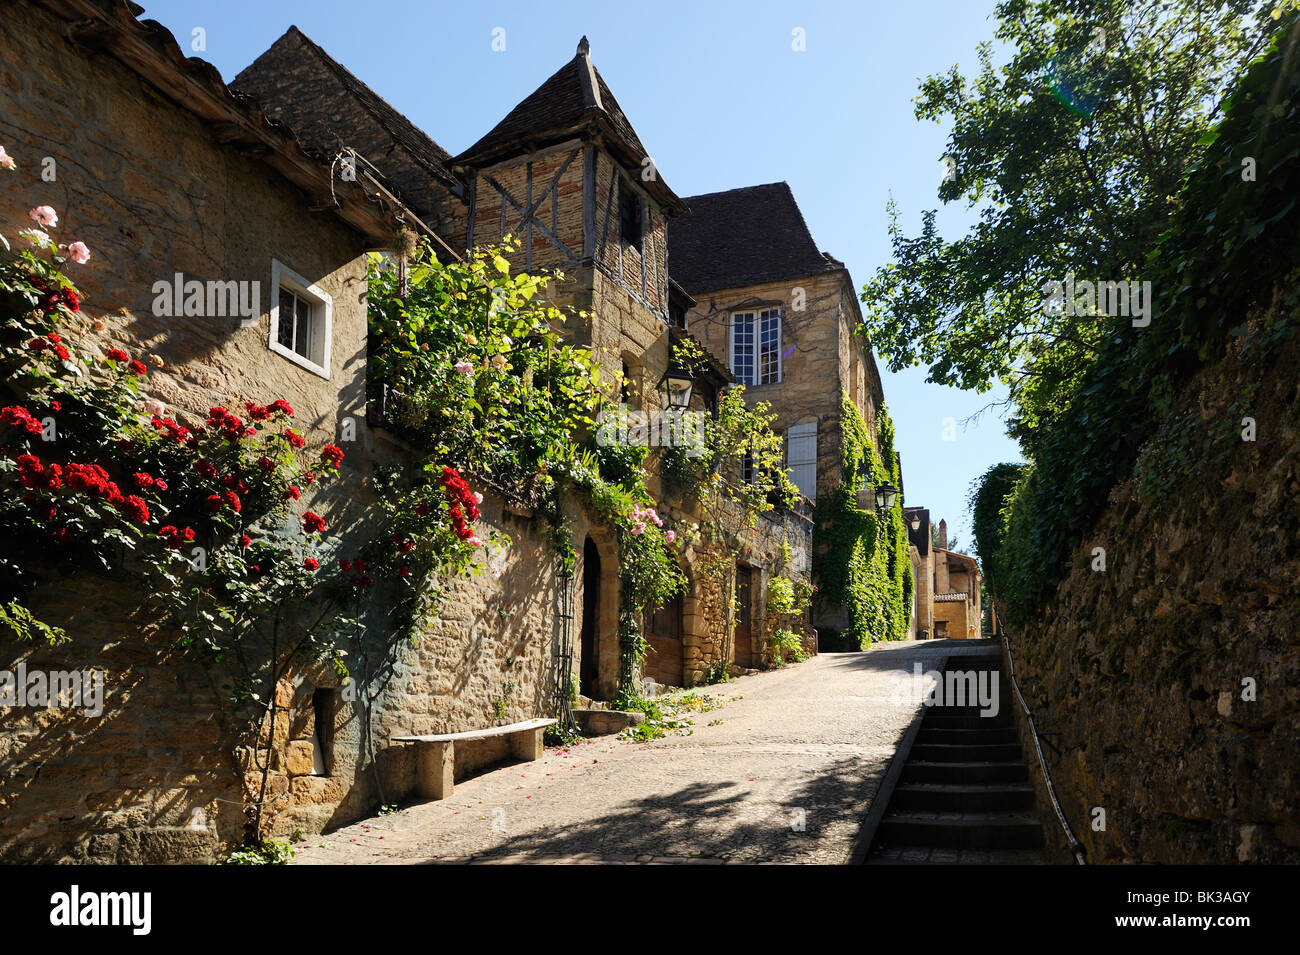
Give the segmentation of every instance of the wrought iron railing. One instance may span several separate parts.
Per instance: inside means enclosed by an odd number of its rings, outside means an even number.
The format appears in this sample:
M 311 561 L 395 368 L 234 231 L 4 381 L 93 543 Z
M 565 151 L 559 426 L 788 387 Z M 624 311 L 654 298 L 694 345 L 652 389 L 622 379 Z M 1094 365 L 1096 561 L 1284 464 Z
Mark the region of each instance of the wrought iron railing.
M 1067 838 L 1069 847 L 1078 865 L 1087 865 L 1085 849 L 1074 833 L 1059 802 L 1040 742 L 1040 736 L 1032 713 L 1018 685 L 1015 674 L 1014 663 L 1007 634 L 1004 630 L 1002 637 L 1007 657 L 1009 674 L 1013 689 L 1026 717 L 1040 767 L 1044 777 L 1047 792 L 1059 822 Z

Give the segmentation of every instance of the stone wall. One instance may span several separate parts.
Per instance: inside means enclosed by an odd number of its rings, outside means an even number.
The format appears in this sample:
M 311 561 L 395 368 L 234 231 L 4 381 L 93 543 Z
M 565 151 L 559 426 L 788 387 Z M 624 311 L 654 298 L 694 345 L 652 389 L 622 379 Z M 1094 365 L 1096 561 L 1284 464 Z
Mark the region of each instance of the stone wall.
M 1196 863 L 1300 863 L 1300 830 L 1293 796 L 1300 787 L 1300 602 L 1295 597 L 1300 571 L 1300 392 L 1294 372 L 1300 353 L 1294 341 L 1246 361 L 1240 349 L 1261 331 L 1252 323 L 1229 358 L 1192 379 L 1178 407 L 1186 410 L 1143 450 L 1143 467 L 1181 459 L 1176 479 L 1127 483 L 1113 490 L 1108 508 L 1073 553 L 1070 569 L 1050 603 L 1010 639 L 1021 686 L 1042 728 L 1061 732 L 1047 758 L 1066 814 L 1093 862 Z M 1243 414 L 1257 421 L 1257 441 L 1241 440 Z M 1106 570 L 1093 570 L 1095 547 L 1106 548 Z M 1097 807 L 1105 809 L 1105 832 L 1091 827 Z

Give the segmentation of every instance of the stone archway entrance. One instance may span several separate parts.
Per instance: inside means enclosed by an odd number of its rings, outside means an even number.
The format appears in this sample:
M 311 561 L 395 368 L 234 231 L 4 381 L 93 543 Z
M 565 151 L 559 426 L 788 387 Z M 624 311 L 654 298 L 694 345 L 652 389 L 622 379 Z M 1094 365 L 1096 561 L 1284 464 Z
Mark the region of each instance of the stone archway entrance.
M 598 548 L 591 537 L 586 537 L 583 551 L 583 594 L 580 639 L 580 660 L 579 689 L 581 694 L 590 698 L 597 697 L 599 673 L 599 653 L 598 626 L 600 603 L 601 562 Z

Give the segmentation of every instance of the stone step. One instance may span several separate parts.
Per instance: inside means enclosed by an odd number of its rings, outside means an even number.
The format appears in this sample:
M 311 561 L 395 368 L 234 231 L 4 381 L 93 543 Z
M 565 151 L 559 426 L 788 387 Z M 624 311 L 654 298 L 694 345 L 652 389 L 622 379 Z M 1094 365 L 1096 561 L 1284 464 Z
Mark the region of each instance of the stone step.
M 927 724 L 934 719 L 979 719 L 982 725 L 1010 725 L 1011 713 L 1004 701 L 999 701 L 994 712 L 990 706 L 988 713 L 984 707 L 976 706 L 928 706 L 925 719 Z
M 940 847 L 914 846 L 895 846 L 880 849 L 865 861 L 867 865 L 1047 865 L 1051 862 L 1044 851 L 1035 849 L 956 849 Z
M 1028 777 L 1026 764 L 1023 760 L 999 762 L 981 761 L 947 762 L 914 761 L 910 760 L 903 766 L 902 783 L 939 783 L 965 785 L 970 784 L 1012 782 L 1024 782 Z
M 944 811 L 1032 810 L 1035 804 L 1035 794 L 1032 786 L 1025 784 L 994 783 L 990 784 L 949 785 L 933 783 L 909 783 L 896 787 L 890 807 L 899 810 Z
M 1015 742 L 982 744 L 978 743 L 960 744 L 936 743 L 918 743 L 913 746 L 909 755 L 909 759 L 925 762 L 973 762 L 980 761 L 995 762 L 1014 761 L 1021 756 L 1020 745 Z
M 1010 719 L 1001 714 L 996 717 L 962 716 L 943 715 L 941 711 L 932 711 L 924 717 L 922 724 L 922 730 L 938 729 L 1003 729 L 1012 727 Z
M 909 810 L 888 812 L 880 824 L 879 841 L 885 847 L 897 845 L 943 847 L 961 849 L 1040 849 L 1044 844 L 1042 829 L 1037 815 L 1031 812 L 934 812 Z
M 989 744 L 1018 742 L 1014 727 L 932 728 L 923 724 L 916 740 L 917 744 Z

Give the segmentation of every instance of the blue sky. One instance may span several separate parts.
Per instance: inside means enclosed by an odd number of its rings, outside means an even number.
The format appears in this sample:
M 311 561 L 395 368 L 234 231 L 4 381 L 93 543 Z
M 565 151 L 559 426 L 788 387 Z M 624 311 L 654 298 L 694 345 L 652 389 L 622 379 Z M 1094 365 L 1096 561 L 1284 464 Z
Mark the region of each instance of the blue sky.
M 593 60 L 632 121 L 664 180 L 682 197 L 784 179 L 790 184 L 819 246 L 847 263 L 858 287 L 890 256 L 884 208 L 892 192 L 908 229 L 914 232 L 923 209 L 937 207 L 946 130 L 913 118 L 918 79 L 958 64 L 969 74 L 978 42 L 992 38 L 994 0 L 925 0 L 921 2 L 814 3 L 772 0 L 738 3 L 484 2 L 249 2 L 245 0 L 164 0 L 144 3 L 147 16 L 162 22 L 188 49 L 196 27 L 203 30 L 206 50 L 194 54 L 212 62 L 229 81 L 293 23 L 454 154 L 470 145 L 573 55 L 579 37 L 588 36 Z M 970 482 L 994 463 L 1021 459 L 995 410 L 963 430 L 960 422 L 1003 395 L 1000 390 L 982 395 L 926 384 L 923 368 L 892 374 L 881 368 L 887 402 L 896 423 L 908 504 L 930 507 L 933 520 L 945 517 L 962 548 L 972 542 L 965 499 Z M 959 206 L 941 211 L 938 224 L 953 237 L 973 219 L 973 212 Z M 505 51 L 492 50 L 493 30 L 504 27 Z M 944 440 L 945 418 L 957 420 L 956 440 Z M 795 29 L 803 29 L 806 50 L 792 49 Z

